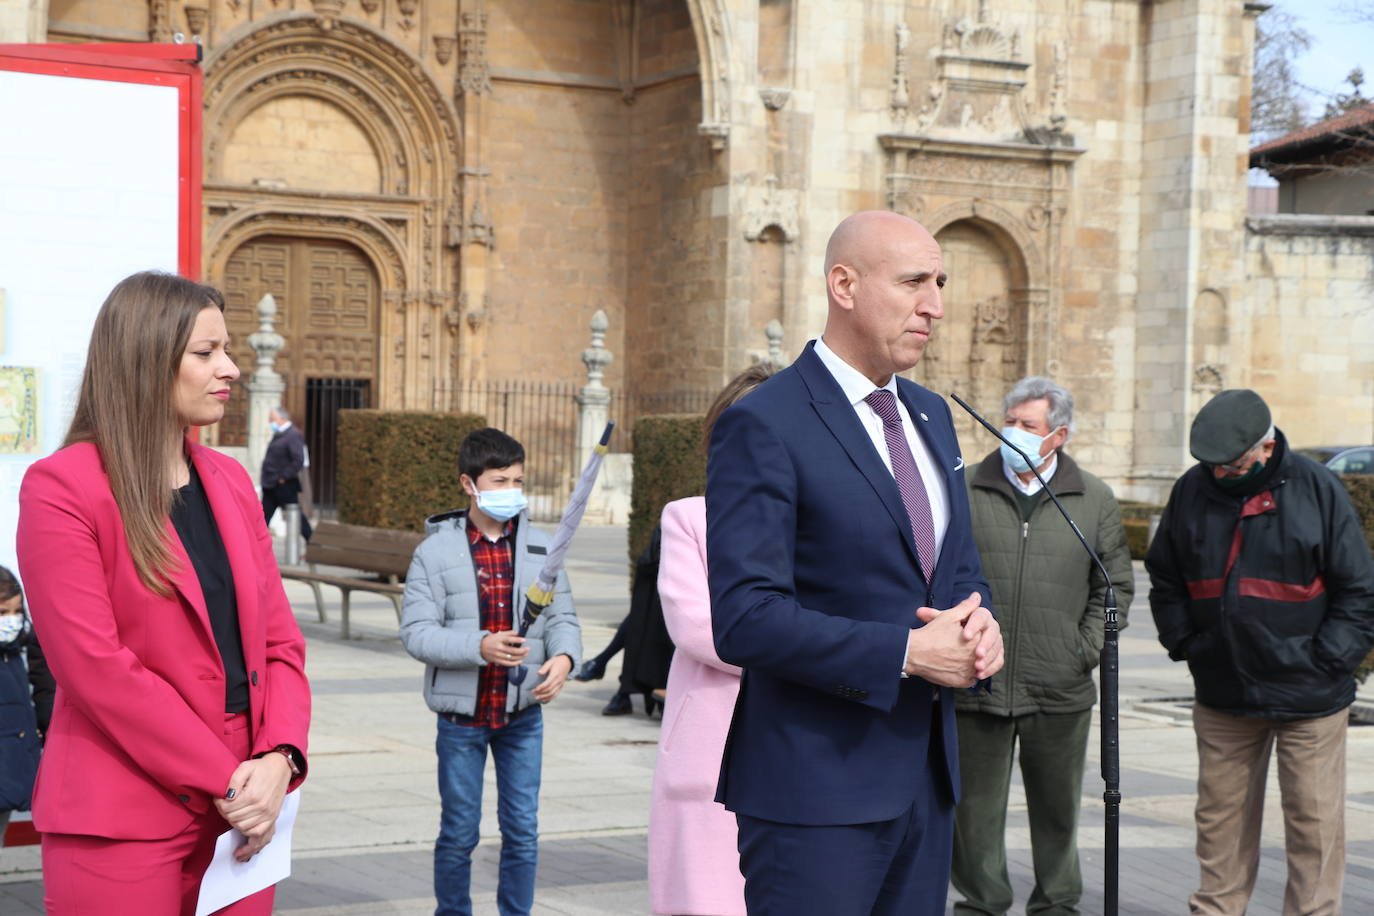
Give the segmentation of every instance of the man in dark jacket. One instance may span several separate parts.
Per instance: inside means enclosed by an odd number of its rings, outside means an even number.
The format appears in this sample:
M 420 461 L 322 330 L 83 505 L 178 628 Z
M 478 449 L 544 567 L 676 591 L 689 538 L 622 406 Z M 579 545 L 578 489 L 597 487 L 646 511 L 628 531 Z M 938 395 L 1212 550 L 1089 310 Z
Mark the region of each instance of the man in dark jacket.
M 1095 691 L 1092 676 L 1104 638 L 1105 583 L 1023 458 L 1005 445 L 967 472 L 974 535 L 1003 629 L 1006 664 L 987 692 L 965 692 L 955 697 L 963 795 L 956 809 L 952 883 L 965 898 L 954 905 L 955 914 L 1003 916 L 1014 902 L 1006 861 L 1005 825 L 1013 755 L 1017 752 L 1027 799 L 1035 881 L 1026 909 L 1029 914 L 1075 914 L 1083 889 L 1075 836 Z M 1047 378 L 1031 377 L 1020 380 L 1004 398 L 1004 434 L 1029 455 L 1101 558 L 1112 578 L 1123 626 L 1133 592 L 1132 568 L 1119 508 L 1110 488 L 1061 451 L 1073 429 L 1073 395 Z
M 1352 673 L 1374 643 L 1374 563 L 1348 495 L 1337 478 L 1315 462 L 1290 451 L 1265 402 L 1253 390 L 1223 390 L 1199 411 L 1191 429 L 1190 450 L 1199 463 L 1177 480 L 1146 562 L 1152 584 L 1150 600 L 1160 639 L 1172 659 L 1187 661 L 1195 683 L 1194 725 L 1199 753 L 1197 844 L 1202 884 L 1189 900 L 1192 914 L 1243 914 L 1256 880 L 1264 789 L 1271 747 L 1277 752 L 1289 871 L 1283 912 L 1295 914 L 1340 913 L 1345 856 L 1344 823 L 1347 709 L 1356 695 Z
M 260 481 L 265 519 L 269 525 L 278 507 L 299 503 L 302 484 L 300 477 L 305 468 L 305 447 L 303 433 L 294 426 L 288 413 L 283 407 L 276 407 L 268 414 L 273 436 L 267 447 L 261 470 Z M 313 530 L 303 511 L 300 516 L 300 529 L 302 537 L 308 541 Z

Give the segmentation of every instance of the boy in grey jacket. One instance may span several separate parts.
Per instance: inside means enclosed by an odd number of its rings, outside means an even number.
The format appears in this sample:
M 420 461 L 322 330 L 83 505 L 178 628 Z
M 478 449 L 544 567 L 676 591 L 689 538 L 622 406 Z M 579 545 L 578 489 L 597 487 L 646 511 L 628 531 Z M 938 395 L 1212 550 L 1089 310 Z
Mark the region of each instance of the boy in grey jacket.
M 580 632 L 566 575 L 559 573 L 553 603 L 538 617 L 525 638 L 515 631 L 525 591 L 533 582 L 546 554 L 548 538 L 532 526 L 523 511 L 524 449 L 513 437 L 488 427 L 468 435 L 459 448 L 460 481 L 471 500 L 471 508 L 432 516 L 427 520 L 428 538 L 417 548 L 407 576 L 400 636 L 408 653 L 425 663 L 424 698 L 438 717 L 436 745 L 442 812 L 435 852 L 436 916 L 470 916 L 471 853 L 479 838 L 483 776 L 488 748 L 495 762 L 502 841 L 497 902 L 501 916 L 528 914 L 533 904 L 537 853 L 537 814 L 542 752 L 542 705 L 555 698 L 582 654 Z M 533 673 L 521 685 L 510 682 L 509 669 L 523 665 Z

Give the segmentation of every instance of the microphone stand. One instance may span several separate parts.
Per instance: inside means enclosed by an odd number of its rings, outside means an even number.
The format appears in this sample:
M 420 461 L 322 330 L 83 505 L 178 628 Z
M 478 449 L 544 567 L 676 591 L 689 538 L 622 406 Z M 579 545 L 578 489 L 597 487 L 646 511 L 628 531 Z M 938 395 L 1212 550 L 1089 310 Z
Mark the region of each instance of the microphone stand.
M 1119 819 L 1121 798 L 1119 768 L 1119 733 L 1118 710 L 1119 684 L 1119 627 L 1117 602 L 1112 582 L 1101 560 L 1037 469 L 1037 462 L 1009 440 L 956 394 L 950 393 L 953 400 L 997 438 L 1023 458 L 1089 555 L 1107 585 L 1104 600 L 1104 641 L 1100 656 L 1101 726 L 1101 772 L 1104 783 L 1105 831 L 1104 916 L 1117 916 L 1119 891 Z

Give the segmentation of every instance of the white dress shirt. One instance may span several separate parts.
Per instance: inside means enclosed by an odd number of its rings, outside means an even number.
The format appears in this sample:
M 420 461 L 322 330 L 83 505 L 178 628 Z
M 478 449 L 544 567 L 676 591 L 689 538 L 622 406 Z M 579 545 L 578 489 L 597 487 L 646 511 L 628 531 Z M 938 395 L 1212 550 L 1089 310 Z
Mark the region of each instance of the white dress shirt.
M 916 430 L 912 418 L 898 393 L 895 374 L 884 387 L 894 395 L 906 438 L 929 500 L 936 543 L 937 561 L 946 534 L 950 511 L 949 497 L 945 485 L 946 476 L 937 465 L 922 437 Z M 877 389 L 873 382 L 837 355 L 818 337 L 815 341 L 815 352 L 842 389 L 887 470 L 892 474 L 892 469 L 881 418 L 865 399 Z
M 1043 488 L 1039 480 L 1033 475 L 1027 483 L 1022 481 L 1003 458 L 1002 463 L 1004 474 L 1010 483 L 1021 492 L 1028 496 L 1033 495 Z M 1057 452 L 1052 452 L 1049 458 L 1048 466 L 1039 472 L 1047 483 L 1052 479 L 1057 469 Z M 1028 455 L 1031 450 L 1027 449 Z

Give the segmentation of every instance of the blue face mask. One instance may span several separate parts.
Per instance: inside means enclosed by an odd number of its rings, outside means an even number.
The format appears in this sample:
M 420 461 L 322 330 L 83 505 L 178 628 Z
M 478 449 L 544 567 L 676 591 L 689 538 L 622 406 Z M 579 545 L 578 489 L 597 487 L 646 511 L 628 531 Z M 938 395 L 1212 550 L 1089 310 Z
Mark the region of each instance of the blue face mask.
M 269 426 L 271 430 L 274 434 L 282 431 L 283 427 L 279 423 L 275 422 L 269 422 Z
M 521 488 L 504 488 L 484 491 L 478 490 L 476 496 L 476 505 L 486 516 L 503 523 L 516 516 L 527 507 L 528 501 Z
M 1039 456 L 1041 445 L 1050 436 L 1040 437 L 1020 427 L 1005 426 L 1001 431 L 1004 436 L 1030 456 Z M 1023 457 L 1004 442 L 1000 448 L 1000 452 L 1007 465 L 1016 473 L 1028 473 L 1032 470 Z

